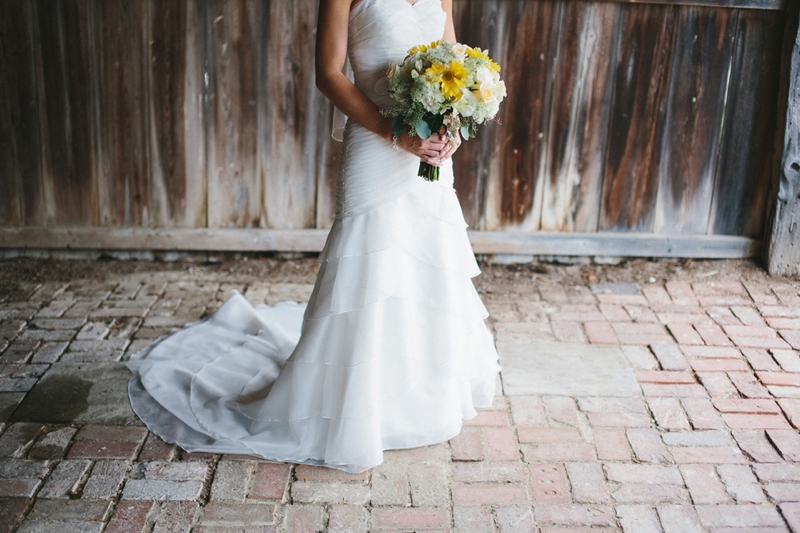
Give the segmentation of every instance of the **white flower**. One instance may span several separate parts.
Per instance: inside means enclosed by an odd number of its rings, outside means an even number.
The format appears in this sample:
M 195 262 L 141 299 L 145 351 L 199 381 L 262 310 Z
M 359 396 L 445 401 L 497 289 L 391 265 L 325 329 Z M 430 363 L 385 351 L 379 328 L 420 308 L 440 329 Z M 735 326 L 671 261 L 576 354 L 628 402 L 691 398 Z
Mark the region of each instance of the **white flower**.
M 471 117 L 475 112 L 478 104 L 478 100 L 471 90 L 462 87 L 461 91 L 463 96 L 459 101 L 454 104 L 454 110 L 461 115 L 467 117 Z

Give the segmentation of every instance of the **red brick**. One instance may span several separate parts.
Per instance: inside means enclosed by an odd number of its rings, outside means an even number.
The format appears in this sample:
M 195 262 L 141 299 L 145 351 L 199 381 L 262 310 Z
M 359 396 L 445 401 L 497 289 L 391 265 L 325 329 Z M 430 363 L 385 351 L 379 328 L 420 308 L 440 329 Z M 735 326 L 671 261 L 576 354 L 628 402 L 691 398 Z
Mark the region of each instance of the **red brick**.
M 647 463 L 669 464 L 673 462 L 669 452 L 664 445 L 660 434 L 656 429 L 650 428 L 628 429 L 627 436 L 638 462 Z
M 450 440 L 451 452 L 453 461 L 483 461 L 485 458 L 481 436 L 481 432 L 479 428 L 463 428 L 460 434 L 454 438 Z
M 775 329 L 782 329 L 795 330 L 800 329 L 800 318 L 788 318 L 777 317 L 773 318 L 768 318 L 767 322 L 769 326 Z
M 673 371 L 637 371 L 636 374 L 637 380 L 641 383 L 672 384 L 692 384 L 696 383 L 693 375 L 689 372 Z
M 504 411 L 483 410 L 485 411 L 478 411 L 477 416 L 469 420 L 464 421 L 464 426 L 495 426 L 506 427 L 510 426 L 508 414 Z
M 380 508 L 372 510 L 372 527 L 379 529 L 397 528 L 399 530 L 430 530 L 437 529 L 450 530 L 450 513 L 444 509 L 397 508 Z
M 591 344 L 619 344 L 619 341 L 610 323 L 606 322 L 594 321 L 592 322 L 584 322 L 584 329 Z
M 800 373 L 800 354 L 793 350 L 771 350 L 772 357 L 781 366 L 774 371 L 781 371 Z M 766 368 L 758 368 L 755 370 L 763 370 L 770 371 L 774 369 Z
M 707 397 L 708 395 L 705 389 L 700 384 L 686 384 L 682 385 L 672 384 L 664 384 L 642 383 L 641 385 L 645 396 L 652 397 Z
M 701 522 L 706 528 L 725 527 L 749 528 L 760 527 L 784 527 L 784 522 L 775 507 L 768 505 L 743 505 L 714 505 L 696 507 Z
M 564 397 L 544 397 L 543 402 L 548 414 L 549 419 L 557 424 L 561 424 L 576 427 L 580 426 L 578 418 L 579 414 L 573 399 Z
M 513 430 L 509 428 L 486 427 L 483 430 L 486 442 L 486 454 L 488 459 L 494 461 L 512 461 L 519 460 L 519 452 Z
M 661 285 L 643 285 L 641 290 L 649 304 L 671 304 L 672 300 L 666 290 Z
M 453 480 L 462 482 L 511 483 L 525 482 L 527 479 L 525 469 L 521 464 L 515 463 L 490 463 L 482 462 L 480 463 L 459 463 L 454 465 L 453 474 Z
M 772 442 L 787 461 L 800 462 L 800 435 L 797 431 L 790 429 L 767 429 L 767 434 Z
M 786 329 L 780 329 L 778 332 L 783 339 L 795 350 L 800 350 L 800 331 L 796 330 Z
M 613 323 L 612 326 L 621 344 L 644 345 L 666 343 L 675 343 L 673 337 L 668 333 L 663 325 L 651 323 Z
M 149 517 L 155 506 L 155 502 L 149 501 L 123 501 L 118 504 L 108 525 L 103 533 L 142 533 L 147 525 Z
M 0 533 L 9 533 L 15 530 L 17 525 L 21 522 L 29 502 L 28 498 L 5 498 L 0 500 Z
M 734 342 L 737 346 L 746 347 L 772 349 L 786 349 L 790 346 L 783 340 L 779 338 L 746 337 L 731 337 Z
M 724 332 L 720 326 L 712 322 L 707 324 L 695 324 L 695 328 L 705 343 L 710 346 L 733 346 L 733 344 Z
M 704 340 L 700 337 L 691 324 L 684 324 L 677 323 L 668 325 L 668 329 L 677 342 L 684 345 L 704 345 Z
M 781 503 L 779 506 L 783 515 L 792 531 L 800 531 L 800 503 Z
M 563 321 L 570 322 L 580 322 L 603 321 L 604 317 L 598 310 L 597 306 L 593 304 L 569 304 L 558 306 L 555 311 L 550 314 L 550 320 L 553 322 L 559 322 Z
M 725 489 L 717 474 L 713 465 L 705 464 L 685 464 L 680 466 L 680 470 L 692 498 L 693 504 L 711 504 L 726 503 L 728 500 Z
M 141 461 L 169 461 L 173 459 L 176 453 L 176 445 L 167 443 L 165 442 L 155 435 L 151 433 L 148 437 L 139 455 L 138 460 Z
M 742 282 L 750 296 L 757 305 L 778 305 L 778 300 L 770 289 L 768 282 L 763 282 L 758 280 L 756 281 L 744 281 Z
M 747 326 L 765 326 L 766 324 L 760 314 L 755 308 L 748 306 L 732 306 L 731 310 L 742 323 Z
M 529 427 L 543 427 L 547 426 L 547 419 L 544 407 L 541 398 L 532 396 L 513 396 L 509 398 L 510 402 L 513 420 L 515 425 Z
M 740 414 L 734 413 L 722 413 L 722 416 L 728 426 L 732 428 L 743 429 L 787 429 L 790 427 L 785 418 L 781 415 Z
M 740 359 L 742 355 L 739 349 L 731 347 L 715 346 L 680 346 L 685 356 L 692 357 L 726 358 Z
M 800 373 L 776 372 L 757 372 L 757 375 L 763 384 L 768 385 L 776 385 L 783 386 L 800 387 Z
M 738 391 L 728 377 L 726 373 L 722 372 L 708 373 L 702 373 L 698 372 L 697 374 L 701 382 L 708 392 L 711 397 L 719 397 L 738 396 Z
M 534 444 L 522 444 L 521 447 L 525 461 L 529 463 L 567 461 L 571 460 L 576 461 L 590 461 L 595 459 L 594 447 L 587 443 L 563 443 L 556 445 L 549 443 L 536 443 Z
M 557 528 L 541 526 L 542 533 L 585 533 L 589 531 L 593 533 L 609 533 L 617 530 L 616 529 L 584 528 L 576 526 L 606 526 L 610 528 L 615 528 L 616 519 L 612 508 L 606 505 L 588 504 L 560 504 L 544 504 L 536 506 L 536 519 L 538 524 L 555 524 L 566 526 Z
M 631 319 L 627 312 L 619 305 L 611 304 L 600 304 L 599 307 L 605 319 L 611 322 L 630 322 Z
M 536 502 L 564 502 L 569 501 L 570 497 L 562 464 L 535 464 L 530 466 L 531 478 L 531 484 L 533 491 L 533 497 Z
M 733 429 L 732 434 L 740 448 L 758 463 L 765 463 L 782 462 L 781 457 L 769 441 L 764 430 L 740 429 Z
M 713 400 L 713 404 L 720 412 L 727 413 L 764 414 L 780 414 L 781 410 L 774 400 L 757 399 L 721 398 Z
M 81 441 L 73 444 L 68 453 L 68 458 L 109 458 L 132 459 L 135 457 L 139 446 L 137 442 L 114 442 L 92 441 Z
M 502 506 L 495 509 L 496 522 L 500 533 L 539 533 L 535 523 L 533 513 L 531 507 L 521 505 L 519 506 Z M 484 531 L 469 528 L 462 530 L 466 533 L 471 533 L 474 531 Z M 494 531 L 488 527 L 485 531 Z
M 730 372 L 728 376 L 742 395 L 748 398 L 771 398 L 770 393 L 756 380 L 754 375 L 750 373 L 740 372 Z
M 628 294 L 596 294 L 597 300 L 601 303 L 608 304 L 631 305 L 641 305 L 643 306 L 648 304 L 647 300 L 642 295 Z
M 681 402 L 694 429 L 722 429 L 726 427 L 724 421 L 708 399 L 704 398 L 682 398 Z
M 665 287 L 670 296 L 672 297 L 673 303 L 680 305 L 696 306 L 698 305 L 698 301 L 689 283 L 684 281 L 673 281 L 675 280 L 666 282 Z
M 664 324 L 693 324 L 697 325 L 704 324 L 713 324 L 713 321 L 700 309 L 691 307 L 682 312 L 676 312 L 662 311 L 657 313 L 658 320 Z
M 289 464 L 277 463 L 258 463 L 254 477 L 253 486 L 247 498 L 260 499 L 270 499 L 279 500 L 283 499 L 289 479 L 289 475 L 291 467 Z
M 684 356 L 679 346 L 674 344 L 654 344 L 649 347 L 655 355 L 663 370 L 668 371 L 690 371 L 691 368 L 687 360 Z
M 676 463 L 697 463 L 730 464 L 747 463 L 747 459 L 743 456 L 738 448 L 734 447 L 710 447 L 706 446 L 696 447 L 682 447 L 670 446 L 669 450 Z
M 582 435 L 578 429 L 572 428 L 518 428 L 519 441 L 523 443 L 555 443 L 578 442 L 584 442 Z
M 677 398 L 650 398 L 648 403 L 659 426 L 663 428 L 675 430 L 684 429 L 690 429 L 690 424 Z
M 718 306 L 707 306 L 705 310 L 708 315 L 718 324 L 722 326 L 731 325 L 742 325 L 740 320 L 736 318 L 728 307 Z
M 690 363 L 693 369 L 697 372 L 745 372 L 750 371 L 750 367 L 744 359 L 723 359 L 701 358 L 691 359 Z
M 575 342 L 586 343 L 586 338 L 581 327 L 581 323 L 569 321 L 554 321 L 552 324 L 552 329 L 555 336 L 558 341 L 567 342 Z
M 784 412 L 787 418 L 795 428 L 800 429 L 800 398 L 793 399 L 787 398 L 778 399 L 778 403 Z
M 781 371 L 780 367 L 766 350 L 757 348 L 743 348 L 742 353 L 755 371 Z
M 731 338 L 736 337 L 761 338 L 776 338 L 777 336 L 776 332 L 773 328 L 766 326 L 756 326 L 734 325 L 726 325 L 722 327 Z
M 350 473 L 335 469 L 305 465 L 298 465 L 295 471 L 295 476 L 298 481 L 334 481 L 357 482 L 366 482 L 369 478 L 368 472 L 356 473 Z
M 629 461 L 631 458 L 631 452 L 623 430 L 613 429 L 593 429 L 592 432 L 597 453 L 599 459 L 604 460 L 612 460 Z
M 451 485 L 453 504 L 469 504 L 490 505 L 502 502 L 504 504 L 526 503 L 528 501 L 525 489 L 521 485 L 498 484 L 485 485 L 471 484 L 468 485 L 456 484 Z
M 800 308 L 795 308 L 777 305 L 763 305 L 758 309 L 763 317 L 769 317 L 800 318 Z
M 139 443 L 146 437 L 148 433 L 147 429 L 138 427 L 115 426 L 93 425 L 86 425 L 76 434 L 75 441 L 91 441 L 120 442 Z
M 588 418 L 591 425 L 595 427 L 648 427 L 652 424 L 649 415 L 637 413 L 604 412 L 606 413 L 589 413 Z

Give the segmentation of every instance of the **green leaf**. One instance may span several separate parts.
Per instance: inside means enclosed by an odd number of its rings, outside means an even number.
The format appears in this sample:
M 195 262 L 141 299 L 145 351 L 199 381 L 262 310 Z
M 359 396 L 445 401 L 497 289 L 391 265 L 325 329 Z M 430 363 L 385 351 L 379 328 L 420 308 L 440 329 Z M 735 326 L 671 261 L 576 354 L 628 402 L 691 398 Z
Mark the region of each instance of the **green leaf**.
M 427 121 L 431 132 L 438 132 L 442 125 L 443 125 L 444 117 L 443 115 L 433 115 L 432 118 Z
M 406 128 L 406 125 L 403 120 L 401 116 L 395 116 L 392 121 L 392 125 L 393 135 L 396 137 L 400 137 L 404 132 Z
M 469 140 L 470 138 L 470 134 L 469 127 L 465 125 L 460 128 L 460 133 L 463 139 L 465 140 Z
M 423 139 L 427 139 L 431 134 L 431 130 L 428 124 L 425 120 L 419 120 L 415 125 L 416 131 L 419 137 Z

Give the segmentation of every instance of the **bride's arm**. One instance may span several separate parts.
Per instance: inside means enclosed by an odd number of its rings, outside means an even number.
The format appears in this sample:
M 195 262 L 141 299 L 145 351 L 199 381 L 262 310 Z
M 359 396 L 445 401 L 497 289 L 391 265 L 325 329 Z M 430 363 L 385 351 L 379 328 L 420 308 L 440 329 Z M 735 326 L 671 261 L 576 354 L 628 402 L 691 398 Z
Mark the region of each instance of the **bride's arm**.
M 452 4 L 452 0 L 441 0 L 442 7 L 447 16 L 447 19 L 444 32 L 443 39 L 444 40 L 452 42 L 458 42 L 456 36 L 453 19 Z
M 381 115 L 378 107 L 361 92 L 342 72 L 347 52 L 347 43 L 350 8 L 353 0 L 321 0 L 318 17 L 315 67 L 317 87 L 338 109 L 362 126 L 391 142 L 393 138 L 391 119 Z M 397 145 L 433 165 L 442 164 L 437 158 L 448 146 L 437 134 L 425 140 L 403 134 L 397 141 Z

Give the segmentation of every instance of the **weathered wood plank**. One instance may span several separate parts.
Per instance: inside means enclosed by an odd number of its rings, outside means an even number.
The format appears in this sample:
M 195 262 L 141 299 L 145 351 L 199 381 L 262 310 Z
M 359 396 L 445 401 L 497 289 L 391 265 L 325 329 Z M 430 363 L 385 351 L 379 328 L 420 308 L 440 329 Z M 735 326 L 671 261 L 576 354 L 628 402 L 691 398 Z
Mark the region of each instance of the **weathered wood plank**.
M 613 85 L 612 69 L 616 62 L 613 44 L 618 8 L 616 4 L 600 4 L 592 2 L 568 2 L 566 8 L 564 27 L 561 32 L 558 63 L 554 75 L 554 95 L 548 136 L 550 140 L 546 178 L 544 186 L 541 228 L 546 231 L 594 231 L 597 225 L 603 166 Z
M 738 11 L 690 7 L 680 9 L 672 60 L 665 126 L 666 130 L 660 149 L 660 172 L 656 210 L 655 231 L 665 233 L 705 233 L 707 229 L 712 199 L 718 152 L 718 141 L 721 128 Z
M 149 225 L 150 184 L 147 112 L 148 107 L 146 59 L 147 55 L 146 3 L 123 0 L 106 0 L 92 4 L 92 30 L 97 37 L 95 52 L 98 58 L 99 106 L 99 134 L 102 140 L 100 154 L 101 171 L 98 192 L 100 223 L 104 225 Z
M 49 224 L 80 224 L 99 223 L 97 212 L 97 150 L 92 107 L 92 76 L 94 72 L 90 44 L 90 4 L 88 0 L 36 0 L 34 6 L 36 13 L 35 35 L 40 45 L 36 47 L 36 64 L 39 100 L 45 222 Z
M 781 13 L 766 11 L 740 11 L 728 93 L 714 191 L 709 233 L 760 237 L 763 232 L 767 191 L 772 170 L 779 74 L 779 60 L 785 19 Z
M 796 5 L 789 15 L 784 41 L 779 113 L 779 133 L 783 134 L 782 152 L 779 158 L 779 164 L 776 172 L 778 180 L 775 204 L 770 211 L 771 220 L 766 263 L 767 271 L 773 275 L 800 275 L 800 19 L 800 10 Z
M 489 184 L 489 197 L 487 202 L 486 227 L 492 229 L 513 226 L 519 231 L 535 231 L 540 226 L 542 190 L 548 140 L 547 132 L 552 94 L 551 78 L 557 59 L 557 41 L 563 14 L 563 2 L 544 1 L 536 2 L 518 0 L 502 2 L 504 34 L 504 52 L 501 62 L 509 67 L 504 72 L 508 95 L 498 116 L 503 125 L 496 139 L 498 147 L 498 167 Z
M 207 75 L 209 80 L 207 132 L 208 227 L 230 227 L 263 226 L 263 180 L 258 171 L 258 89 L 261 41 L 262 37 L 262 8 L 265 4 L 256 0 L 208 0 L 206 4 Z
M 0 101 L 0 173 L 0 225 L 21 224 L 42 224 L 44 220 L 40 152 L 38 104 L 34 65 L 33 15 L 30 1 L 4 2 L 0 19 Z
M 289 230 L 202 228 L 96 228 L 84 227 L 62 228 L 19 227 L 15 228 L 0 228 L 0 248 L 42 248 L 101 249 L 231 251 L 275 251 L 320 252 L 328 231 L 315 229 Z M 501 254 L 577 256 L 680 257 L 707 258 L 740 258 L 757 256 L 761 242 L 749 238 L 732 236 L 678 235 L 606 232 L 602 233 L 572 233 L 540 232 L 533 234 L 476 231 L 468 234 L 476 254 Z
M 657 4 L 687 6 L 731 8 L 740 8 L 770 10 L 786 10 L 789 0 L 594 0 L 600 2 L 626 3 L 643 4 Z
M 603 230 L 628 231 L 652 231 L 655 212 L 655 203 L 658 186 L 658 168 L 669 77 L 668 67 L 672 53 L 674 33 L 679 7 L 658 5 L 636 6 L 625 5 L 621 7 L 618 25 L 618 42 L 619 50 L 616 68 L 614 94 L 611 113 L 599 228 Z
M 463 144 L 453 158 L 455 178 L 455 188 L 463 210 L 466 222 L 473 228 L 478 229 L 485 227 L 486 193 L 490 170 L 494 166 L 496 153 L 496 135 L 505 127 L 493 121 L 480 127 L 477 137 Z M 502 53 L 505 27 L 502 9 L 497 1 L 473 0 L 457 0 L 453 2 L 454 20 L 457 38 L 461 42 L 488 50 L 491 56 L 499 61 Z
M 318 107 L 321 103 L 314 81 L 314 41 L 312 37 L 316 23 L 316 4 L 314 0 L 298 0 L 291 2 L 267 2 L 265 48 L 261 55 L 261 86 L 264 90 L 259 99 L 259 111 L 264 120 L 260 134 L 263 140 L 259 142 L 259 168 L 264 184 L 264 208 L 267 228 L 296 228 L 313 227 L 315 220 L 316 167 L 317 151 L 308 144 L 317 134 Z
M 150 167 L 151 179 L 151 224 L 157 226 L 178 226 L 201 227 L 206 225 L 206 182 L 204 120 L 204 99 L 203 6 L 200 0 L 151 0 L 149 12 L 148 37 L 149 48 L 148 79 Z

